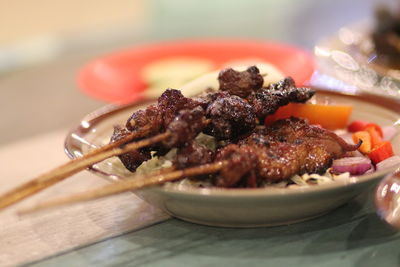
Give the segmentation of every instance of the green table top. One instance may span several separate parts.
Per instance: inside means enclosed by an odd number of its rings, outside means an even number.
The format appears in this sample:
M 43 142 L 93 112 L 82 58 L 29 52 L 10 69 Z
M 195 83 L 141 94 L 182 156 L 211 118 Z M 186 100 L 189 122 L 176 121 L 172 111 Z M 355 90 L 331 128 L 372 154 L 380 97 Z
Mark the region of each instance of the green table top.
M 385 266 L 400 266 L 400 243 L 399 234 L 381 221 L 375 213 L 372 201 L 372 192 L 368 192 L 328 214 L 306 222 L 285 226 L 265 228 L 241 229 L 220 228 L 197 225 L 173 219 L 133 232 L 41 261 L 33 266 L 136 266 L 293 266 Z

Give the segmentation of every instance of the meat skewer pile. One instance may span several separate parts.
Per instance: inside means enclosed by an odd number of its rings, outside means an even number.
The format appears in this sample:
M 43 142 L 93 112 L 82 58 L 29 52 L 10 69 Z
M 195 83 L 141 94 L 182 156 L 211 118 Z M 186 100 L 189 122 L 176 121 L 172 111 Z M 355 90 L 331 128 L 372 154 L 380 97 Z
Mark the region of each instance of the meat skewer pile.
M 133 113 L 124 126 L 116 126 L 110 142 L 114 142 L 146 126 L 151 128 L 149 136 L 166 132 L 170 133 L 169 137 L 161 143 L 122 155 L 120 159 L 128 170 L 134 172 L 141 163 L 151 158 L 151 151 L 155 151 L 159 155 L 163 155 L 173 147 L 178 148 L 178 152 L 193 151 L 196 146 L 193 142 L 194 138 L 201 132 L 208 134 L 219 140 L 223 140 L 229 143 L 243 135 L 250 134 L 256 127 L 264 122 L 265 117 L 273 113 L 280 107 L 292 102 L 304 103 L 316 93 L 308 88 L 296 88 L 293 80 L 289 77 L 262 89 L 263 77 L 259 74 L 259 70 L 254 66 L 242 72 L 229 69 L 221 71 L 218 78 L 220 86 L 219 91 L 210 91 L 194 99 L 184 97 L 178 90 L 168 89 L 159 97 L 157 105 L 152 105 L 143 110 Z M 185 153 L 189 157 L 189 153 Z
M 149 160 L 154 152 L 158 156 L 164 155 L 173 148 L 177 148 L 177 153 L 173 161 L 174 171 L 156 176 L 138 178 L 135 182 L 128 181 L 113 185 L 78 196 L 74 196 L 53 202 L 52 206 L 62 204 L 95 198 L 183 178 L 187 176 L 202 176 L 206 173 L 216 187 L 257 187 L 264 181 L 278 181 L 287 179 L 294 175 L 312 172 L 322 173 L 330 166 L 333 159 L 341 157 L 347 152 L 357 149 L 358 145 L 349 145 L 332 132 L 315 126 L 308 125 L 304 120 L 293 118 L 279 121 L 268 127 L 263 126 L 265 118 L 281 107 L 291 102 L 304 103 L 314 95 L 315 91 L 308 88 L 297 88 L 293 80 L 289 77 L 263 88 L 263 77 L 257 68 L 253 66 L 242 72 L 229 69 L 221 71 L 218 78 L 220 86 L 218 91 L 211 89 L 196 98 L 185 98 L 179 90 L 168 89 L 160 97 L 157 103 L 143 110 L 135 111 L 123 126 L 116 126 L 109 145 L 100 160 L 89 160 L 87 166 L 111 156 L 118 156 L 126 168 L 133 172 L 145 161 Z M 5 207 L 46 187 L 80 170 L 66 168 L 58 177 L 44 176 L 20 187 L 30 189 L 21 196 L 18 188 L 0 198 L 0 208 Z M 213 151 L 194 141 L 200 132 L 213 136 L 218 143 L 217 149 Z M 6 201 L 9 196 L 13 197 L 13 201 Z M 33 190 L 31 185 L 41 185 Z M 111 153 L 111 149 L 116 151 Z
M 134 172 L 141 163 L 151 158 L 151 151 L 155 151 L 158 156 L 163 155 L 172 148 L 177 148 L 177 154 L 173 163 L 175 168 L 181 169 L 225 160 L 229 162 L 213 179 L 213 184 L 222 187 L 256 187 L 264 181 L 279 181 L 287 179 L 296 174 L 313 173 L 323 173 L 330 167 L 332 160 L 343 156 L 345 152 L 356 150 L 357 146 L 349 145 L 334 133 L 318 127 L 309 125 L 303 120 L 293 118 L 276 123 L 269 127 L 262 126 L 266 117 L 274 112 L 280 107 L 292 102 L 305 102 L 313 96 L 315 92 L 308 88 L 297 88 L 290 77 L 262 89 L 263 79 L 257 68 L 253 66 L 242 72 L 229 69 L 221 71 L 218 78 L 220 86 L 219 91 L 209 91 L 194 99 L 184 97 L 178 90 L 167 89 L 159 99 L 157 104 L 136 112 L 129 118 L 125 126 L 117 126 L 111 139 L 113 143 L 125 134 L 129 134 L 146 125 L 152 125 L 153 135 L 164 131 L 170 133 L 169 137 L 160 143 L 119 156 L 127 169 Z M 195 138 L 201 131 L 222 142 L 215 152 L 195 142 Z

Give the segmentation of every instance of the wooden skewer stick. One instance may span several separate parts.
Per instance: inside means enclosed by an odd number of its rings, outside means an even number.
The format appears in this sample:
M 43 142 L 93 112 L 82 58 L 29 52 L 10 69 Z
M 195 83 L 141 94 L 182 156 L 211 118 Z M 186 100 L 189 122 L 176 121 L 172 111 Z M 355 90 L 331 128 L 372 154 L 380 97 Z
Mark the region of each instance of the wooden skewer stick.
M 69 196 L 57 198 L 52 200 L 39 203 L 33 206 L 21 209 L 18 212 L 19 215 L 23 215 L 34 212 L 46 209 L 53 208 L 69 204 L 92 200 L 128 191 L 131 191 L 150 186 L 157 185 L 167 182 L 180 179 L 191 176 L 216 172 L 229 163 L 226 160 L 181 170 L 174 171 L 167 173 L 163 173 L 153 176 L 144 176 L 112 184 L 96 189 Z
M 146 135 L 149 129 L 144 128 L 139 131 L 131 134 L 115 142 L 106 145 L 98 149 L 92 151 L 82 157 L 74 159 L 31 180 L 6 193 L 0 197 L 0 210 L 5 208 L 42 190 L 56 183 L 61 181 L 70 176 L 108 158 L 126 153 L 133 150 L 153 144 L 168 138 L 171 134 L 169 131 L 137 142 L 128 144 L 121 147 L 124 144 L 135 138 L 141 137 Z

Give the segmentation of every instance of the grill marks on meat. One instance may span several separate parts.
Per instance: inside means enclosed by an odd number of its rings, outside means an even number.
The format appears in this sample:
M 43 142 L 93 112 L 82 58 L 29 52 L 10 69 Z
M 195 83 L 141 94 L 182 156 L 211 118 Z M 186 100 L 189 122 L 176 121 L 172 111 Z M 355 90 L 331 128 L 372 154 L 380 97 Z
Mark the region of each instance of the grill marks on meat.
M 315 91 L 308 88 L 296 88 L 294 81 L 290 76 L 277 83 L 272 84 L 268 87 L 254 92 L 248 97 L 248 100 L 253 106 L 258 118 L 262 120 L 267 116 L 276 112 L 279 107 L 289 104 L 290 102 L 303 103 L 310 99 L 315 93 Z
M 340 137 L 333 132 L 320 127 L 308 124 L 305 120 L 293 117 L 288 119 L 278 121 L 274 123 L 269 127 L 262 128 L 259 130 L 264 132 L 263 134 L 268 136 L 272 139 L 290 143 L 298 144 L 306 142 L 310 142 L 310 143 L 325 147 L 332 154 L 338 157 L 349 151 L 355 151 L 360 145 L 351 145 L 347 143 Z
M 218 77 L 219 85 L 219 89 L 222 91 L 228 91 L 232 95 L 236 95 L 240 97 L 244 98 L 254 91 L 259 89 L 263 86 L 264 80 L 257 67 L 251 66 L 245 71 L 240 72 L 236 71 L 231 68 L 224 69 L 220 72 Z
M 330 160 L 333 158 L 322 147 L 316 146 L 309 146 L 303 142 L 299 144 L 269 140 L 259 141 L 263 139 L 263 136 L 256 136 L 257 134 L 253 134 L 246 140 L 241 143 L 252 147 L 253 152 L 257 157 L 258 162 L 257 175 L 260 179 L 271 181 L 278 181 L 287 179 L 296 174 L 311 173 L 323 173 L 330 165 Z M 251 139 L 257 139 L 256 143 Z
M 256 177 L 261 180 L 274 181 L 278 181 L 288 179 L 296 174 L 313 173 L 323 173 L 331 166 L 332 160 L 341 157 L 347 152 L 357 149 L 359 145 L 350 145 L 332 132 L 315 126 L 308 125 L 304 120 L 296 118 L 281 120 L 266 128 L 259 129 L 255 132 L 242 140 L 238 141 L 238 146 L 235 146 L 235 153 L 242 155 L 243 162 L 237 164 L 245 164 L 246 158 L 252 155 L 254 162 L 251 169 L 256 172 Z M 240 180 L 252 179 L 246 164 L 240 172 L 240 165 L 238 165 L 239 170 L 222 172 L 220 174 L 221 177 L 217 183 L 220 186 L 229 187 L 237 184 Z M 218 152 L 222 155 L 230 152 L 232 148 L 228 146 Z M 216 158 L 221 158 L 218 154 Z M 234 169 L 231 165 L 230 168 Z

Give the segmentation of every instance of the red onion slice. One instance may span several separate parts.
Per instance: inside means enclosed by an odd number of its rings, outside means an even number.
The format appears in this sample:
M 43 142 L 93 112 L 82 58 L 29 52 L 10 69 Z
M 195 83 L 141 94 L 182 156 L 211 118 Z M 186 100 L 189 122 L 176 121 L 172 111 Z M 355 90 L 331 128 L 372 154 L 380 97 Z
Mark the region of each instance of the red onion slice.
M 376 166 L 377 170 L 381 170 L 387 168 L 396 166 L 396 165 L 400 167 L 400 156 L 395 155 L 380 162 L 376 164 Z
M 352 175 L 359 175 L 363 174 L 372 168 L 371 160 L 369 158 L 363 157 L 346 157 L 344 158 L 338 159 L 333 161 L 332 168 L 333 172 L 339 173 L 343 173 L 348 172 Z

